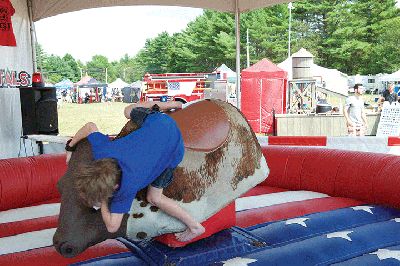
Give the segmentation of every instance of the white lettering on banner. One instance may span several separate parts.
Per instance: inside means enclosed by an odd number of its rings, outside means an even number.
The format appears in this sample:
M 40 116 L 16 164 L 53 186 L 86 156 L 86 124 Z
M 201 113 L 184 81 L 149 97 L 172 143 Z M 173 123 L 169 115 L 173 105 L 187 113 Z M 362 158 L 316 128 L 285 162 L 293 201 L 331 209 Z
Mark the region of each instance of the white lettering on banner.
M 31 77 L 26 71 L 22 71 L 18 72 L 14 70 L 4 69 L 0 69 L 0 87 L 12 87 L 25 86 L 29 86 L 31 83 Z

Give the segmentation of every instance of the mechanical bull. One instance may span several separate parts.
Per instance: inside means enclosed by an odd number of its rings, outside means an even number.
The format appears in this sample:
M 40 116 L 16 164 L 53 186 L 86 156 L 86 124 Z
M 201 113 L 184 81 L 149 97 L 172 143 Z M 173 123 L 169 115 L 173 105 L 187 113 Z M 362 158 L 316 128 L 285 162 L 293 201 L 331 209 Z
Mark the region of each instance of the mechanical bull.
M 204 221 L 244 193 L 262 181 L 267 177 L 269 170 L 256 137 L 246 120 L 238 109 L 227 103 L 221 101 L 205 100 L 191 105 L 184 109 L 170 114 L 177 123 L 182 133 L 185 145 L 185 154 L 183 160 L 174 172 L 174 180 L 164 191 L 165 195 L 175 200 L 198 221 Z M 108 232 L 102 220 L 100 211 L 84 205 L 81 201 L 74 186 L 75 170 L 77 166 L 83 162 L 93 161 L 90 145 L 86 139 L 77 144 L 77 148 L 70 160 L 66 174 L 62 176 L 57 185 L 61 195 L 61 204 L 58 227 L 53 239 L 54 245 L 58 252 L 66 257 L 76 256 L 90 246 L 109 238 L 126 237 L 136 240 L 158 236 L 162 234 L 182 231 L 186 228 L 183 223 L 152 206 L 146 200 L 146 193 L 145 189 L 139 192 L 132 205 L 130 213 L 125 215 L 123 222 L 118 232 L 112 234 Z M 117 137 L 122 137 L 137 128 L 133 122 L 128 122 Z

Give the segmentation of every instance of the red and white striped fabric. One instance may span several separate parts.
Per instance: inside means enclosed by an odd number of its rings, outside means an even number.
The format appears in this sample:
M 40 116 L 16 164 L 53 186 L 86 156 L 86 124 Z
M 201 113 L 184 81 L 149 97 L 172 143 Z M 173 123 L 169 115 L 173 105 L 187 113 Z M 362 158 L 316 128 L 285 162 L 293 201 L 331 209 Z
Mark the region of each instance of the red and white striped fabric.
M 296 147 L 295 139 L 278 142 L 279 138 L 269 137 L 269 145 L 262 143 L 263 149 L 270 171 L 269 178 L 236 200 L 236 224 L 244 228 L 257 224 L 341 208 L 361 205 L 365 203 L 383 204 L 391 207 L 400 208 L 398 193 L 400 186 L 396 169 L 400 162 L 400 157 L 386 154 L 320 149 L 301 147 L 296 148 L 281 146 L 286 143 Z M 129 251 L 124 245 L 115 240 L 109 240 L 90 248 L 81 255 L 71 259 L 62 258 L 51 245 L 59 211 L 58 196 L 55 187 L 55 183 L 65 170 L 65 157 L 60 155 L 0 160 L 0 265 L 65 265 L 105 255 Z M 319 137 L 306 139 L 311 146 L 318 146 Z M 388 137 L 387 142 L 396 142 Z M 319 147 L 324 147 L 320 142 Z
M 316 136 L 257 136 L 258 140 L 262 146 L 271 145 L 294 146 L 322 147 L 331 149 L 335 149 L 355 151 L 359 151 L 400 155 L 400 137 L 377 137 L 373 136 L 355 137 L 350 136 L 338 137 Z
M 337 197 L 331 197 L 323 193 L 308 191 L 281 191 L 281 189 L 276 190 L 276 188 L 265 186 L 260 186 L 246 193 L 243 197 L 236 200 L 236 225 L 242 227 L 247 227 L 267 222 L 269 222 L 301 216 L 312 213 L 327 211 L 346 207 L 362 205 L 362 201 L 347 198 Z M 251 196 L 254 191 L 257 191 L 256 195 Z M 264 190 L 264 194 L 257 194 Z

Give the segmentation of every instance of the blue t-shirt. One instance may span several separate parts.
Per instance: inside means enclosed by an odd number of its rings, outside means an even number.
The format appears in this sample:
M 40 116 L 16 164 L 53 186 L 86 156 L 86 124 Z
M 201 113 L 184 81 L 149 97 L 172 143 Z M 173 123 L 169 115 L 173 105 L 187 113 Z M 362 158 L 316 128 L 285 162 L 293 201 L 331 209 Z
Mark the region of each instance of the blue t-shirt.
M 167 168 L 174 168 L 183 160 L 184 150 L 183 140 L 179 129 L 173 119 L 167 115 L 160 113 L 149 114 L 141 127 L 122 138 L 111 141 L 108 136 L 98 132 L 92 133 L 87 137 L 92 146 L 93 155 L 95 160 L 106 158 L 112 158 L 117 160 L 122 171 L 121 182 L 119 189 L 114 192 L 110 207 L 111 213 L 128 213 L 130 209 L 137 192 L 150 184 Z

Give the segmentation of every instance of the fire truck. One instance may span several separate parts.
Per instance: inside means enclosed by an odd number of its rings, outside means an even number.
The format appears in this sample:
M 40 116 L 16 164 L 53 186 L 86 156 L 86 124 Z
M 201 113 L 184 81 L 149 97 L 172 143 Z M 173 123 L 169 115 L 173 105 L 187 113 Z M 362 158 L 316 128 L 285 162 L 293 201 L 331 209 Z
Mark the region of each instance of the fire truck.
M 145 73 L 143 80 L 144 82 L 142 88 L 141 101 L 178 101 L 185 103 L 200 99 L 209 98 L 217 98 L 226 101 L 226 92 L 228 84 L 226 74 L 218 71 L 209 73 L 171 73 L 155 74 Z

